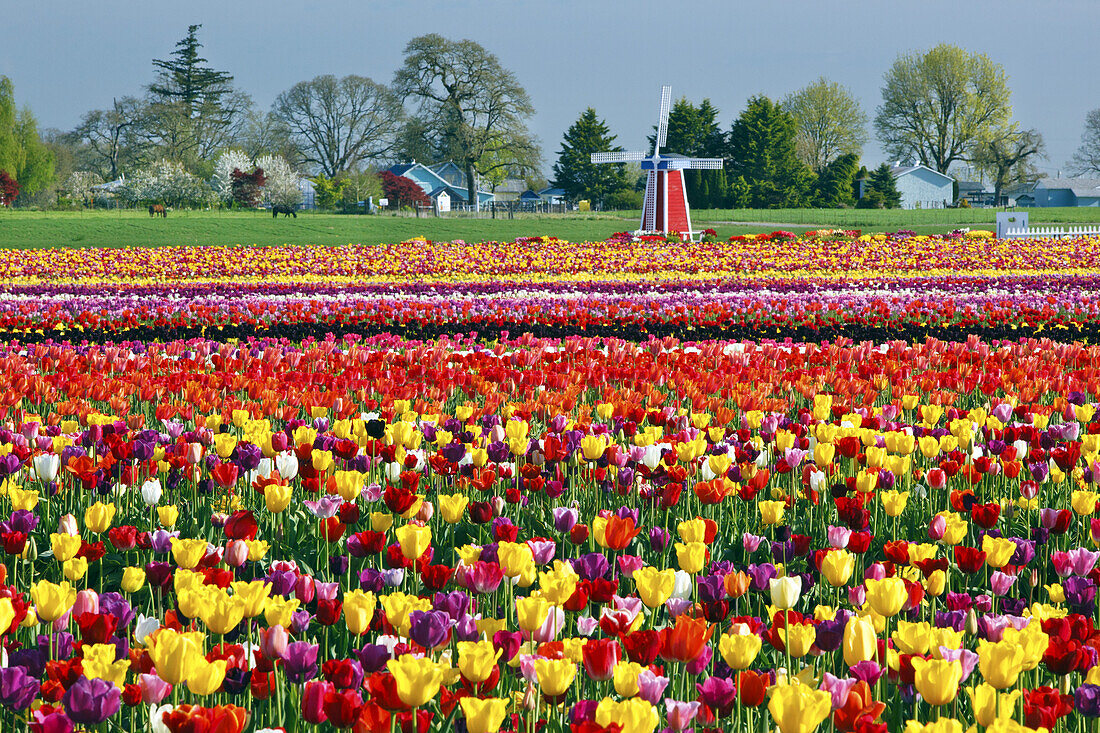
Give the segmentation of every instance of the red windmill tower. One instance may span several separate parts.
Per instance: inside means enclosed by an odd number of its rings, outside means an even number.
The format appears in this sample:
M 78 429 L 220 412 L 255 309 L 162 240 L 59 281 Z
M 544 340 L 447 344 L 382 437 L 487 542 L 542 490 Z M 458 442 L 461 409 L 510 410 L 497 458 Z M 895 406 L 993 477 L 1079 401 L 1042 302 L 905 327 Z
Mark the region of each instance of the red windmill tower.
M 640 230 L 647 232 L 677 232 L 688 237 L 694 237 L 682 171 L 689 169 L 720 169 L 723 165 L 723 158 L 689 158 L 681 155 L 659 152 L 666 144 L 671 95 L 671 87 L 666 85 L 661 90 L 658 127 L 652 154 L 648 156 L 642 152 L 615 152 L 593 153 L 590 158 L 593 164 L 639 162 L 642 170 L 647 171 L 647 179 L 642 211 Z

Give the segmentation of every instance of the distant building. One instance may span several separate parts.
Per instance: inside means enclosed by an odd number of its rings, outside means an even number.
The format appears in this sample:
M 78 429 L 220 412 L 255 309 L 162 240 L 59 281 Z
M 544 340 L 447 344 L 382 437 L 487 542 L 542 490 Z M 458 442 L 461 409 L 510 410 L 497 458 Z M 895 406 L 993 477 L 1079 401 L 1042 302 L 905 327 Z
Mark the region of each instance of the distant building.
M 1038 180 L 1031 194 L 1034 203 L 1028 204 L 1021 203 L 1017 197 L 1018 205 L 1032 205 L 1038 207 L 1100 207 L 1100 179 L 1078 178 L 1043 178 Z
M 298 188 L 302 196 L 302 201 L 299 206 L 299 209 L 316 209 L 316 196 L 314 183 L 309 178 L 303 177 L 299 177 L 298 184 Z
M 414 162 L 407 164 L 396 164 L 387 170 L 395 175 L 406 177 L 417 183 L 428 197 L 435 203 L 440 193 L 446 191 L 453 207 L 467 205 L 468 193 L 465 183 L 465 176 L 455 164 L 447 163 L 430 167 Z M 478 190 L 478 200 L 480 205 L 484 205 L 494 200 L 493 192 Z
M 991 186 L 979 181 L 973 181 L 957 180 L 958 194 L 956 203 L 960 203 L 965 200 L 971 207 L 982 207 L 993 206 L 995 202 L 993 200 L 994 192 Z
M 891 172 L 895 179 L 897 188 L 901 196 L 901 209 L 912 209 L 943 208 L 954 203 L 953 178 L 918 163 L 917 165 L 896 165 L 891 168 Z
M 540 203 L 542 200 L 538 193 L 529 189 L 520 194 L 519 200 L 521 203 L 532 204 Z
M 537 194 L 543 203 L 548 203 L 554 205 L 558 205 L 566 203 L 566 192 L 561 188 L 551 186 L 538 191 Z
M 521 196 L 527 189 L 527 185 L 525 181 L 521 179 L 511 178 L 505 178 L 493 191 L 495 202 L 510 202 L 519 201 Z

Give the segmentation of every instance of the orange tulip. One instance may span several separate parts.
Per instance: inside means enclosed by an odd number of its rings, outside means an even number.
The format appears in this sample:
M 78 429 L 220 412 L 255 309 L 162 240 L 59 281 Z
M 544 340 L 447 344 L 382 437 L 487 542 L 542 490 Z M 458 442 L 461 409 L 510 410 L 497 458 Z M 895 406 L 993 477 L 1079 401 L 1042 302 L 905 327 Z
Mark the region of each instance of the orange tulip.
M 689 662 L 697 658 L 710 639 L 713 629 L 705 620 L 692 618 L 682 614 L 677 619 L 676 625 L 672 627 L 667 627 L 659 632 L 660 636 L 660 656 L 667 661 Z

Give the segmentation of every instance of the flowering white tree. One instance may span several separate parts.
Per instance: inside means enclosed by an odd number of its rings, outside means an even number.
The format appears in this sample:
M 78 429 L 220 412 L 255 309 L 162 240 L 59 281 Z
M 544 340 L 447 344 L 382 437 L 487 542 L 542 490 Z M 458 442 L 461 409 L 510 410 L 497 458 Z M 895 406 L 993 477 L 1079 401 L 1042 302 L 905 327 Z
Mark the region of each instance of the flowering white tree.
M 187 172 L 181 163 L 167 160 L 160 160 L 140 170 L 118 190 L 118 197 L 131 205 L 146 202 L 156 202 L 175 207 L 200 207 L 209 204 L 213 192 L 204 180 Z
M 253 165 L 249 157 L 245 152 L 235 149 L 229 149 L 222 152 L 215 163 L 214 172 L 210 180 L 210 185 L 219 201 L 228 204 L 233 201 L 232 184 L 232 172 L 236 169 L 246 172 L 251 172 Z
M 89 171 L 76 171 L 71 174 L 64 184 L 63 189 L 69 197 L 87 204 L 92 202 L 94 198 L 93 186 L 104 183 L 102 179 L 97 173 Z
M 289 163 L 281 156 L 268 154 L 260 157 L 256 160 L 256 166 L 264 171 L 266 182 L 264 189 L 264 199 L 268 204 L 294 207 L 302 202 L 302 194 L 299 188 L 299 176 Z

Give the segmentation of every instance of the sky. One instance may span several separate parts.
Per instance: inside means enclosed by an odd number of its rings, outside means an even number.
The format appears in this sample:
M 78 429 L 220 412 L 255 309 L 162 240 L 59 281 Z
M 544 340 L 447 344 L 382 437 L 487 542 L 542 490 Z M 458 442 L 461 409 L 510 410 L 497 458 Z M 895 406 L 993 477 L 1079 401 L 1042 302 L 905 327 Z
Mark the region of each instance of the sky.
M 214 68 L 225 70 L 266 110 L 281 91 L 320 74 L 359 74 L 384 83 L 391 81 L 408 39 L 428 32 L 475 40 L 494 53 L 527 89 L 537 112 L 529 124 L 542 143 L 545 173 L 556 158 L 563 133 L 585 108 L 592 105 L 627 149 L 642 149 L 656 117 L 660 85 L 671 84 L 674 99 L 713 100 L 726 130 L 753 94 L 763 93 L 776 100 L 823 75 L 850 88 L 871 118 L 881 99 L 882 77 L 899 54 L 923 50 L 945 41 L 992 57 L 1008 74 L 1016 120 L 1043 133 L 1050 157 L 1038 166 L 1052 176 L 1063 170 L 1080 142 L 1086 112 L 1100 106 L 1096 28 L 1100 26 L 1100 3 L 1095 0 L 1015 0 L 895 2 L 891 0 L 632 0 L 423 0 L 331 2 L 320 0 L 189 0 L 185 2 L 110 0 L 1 0 L 0 73 L 12 79 L 18 104 L 29 106 L 43 127 L 71 129 L 86 110 L 109 107 L 113 97 L 138 94 L 153 78 L 151 59 L 167 57 L 190 23 L 202 23 L 203 53 Z M 869 167 L 886 159 L 873 136 L 863 155 Z

